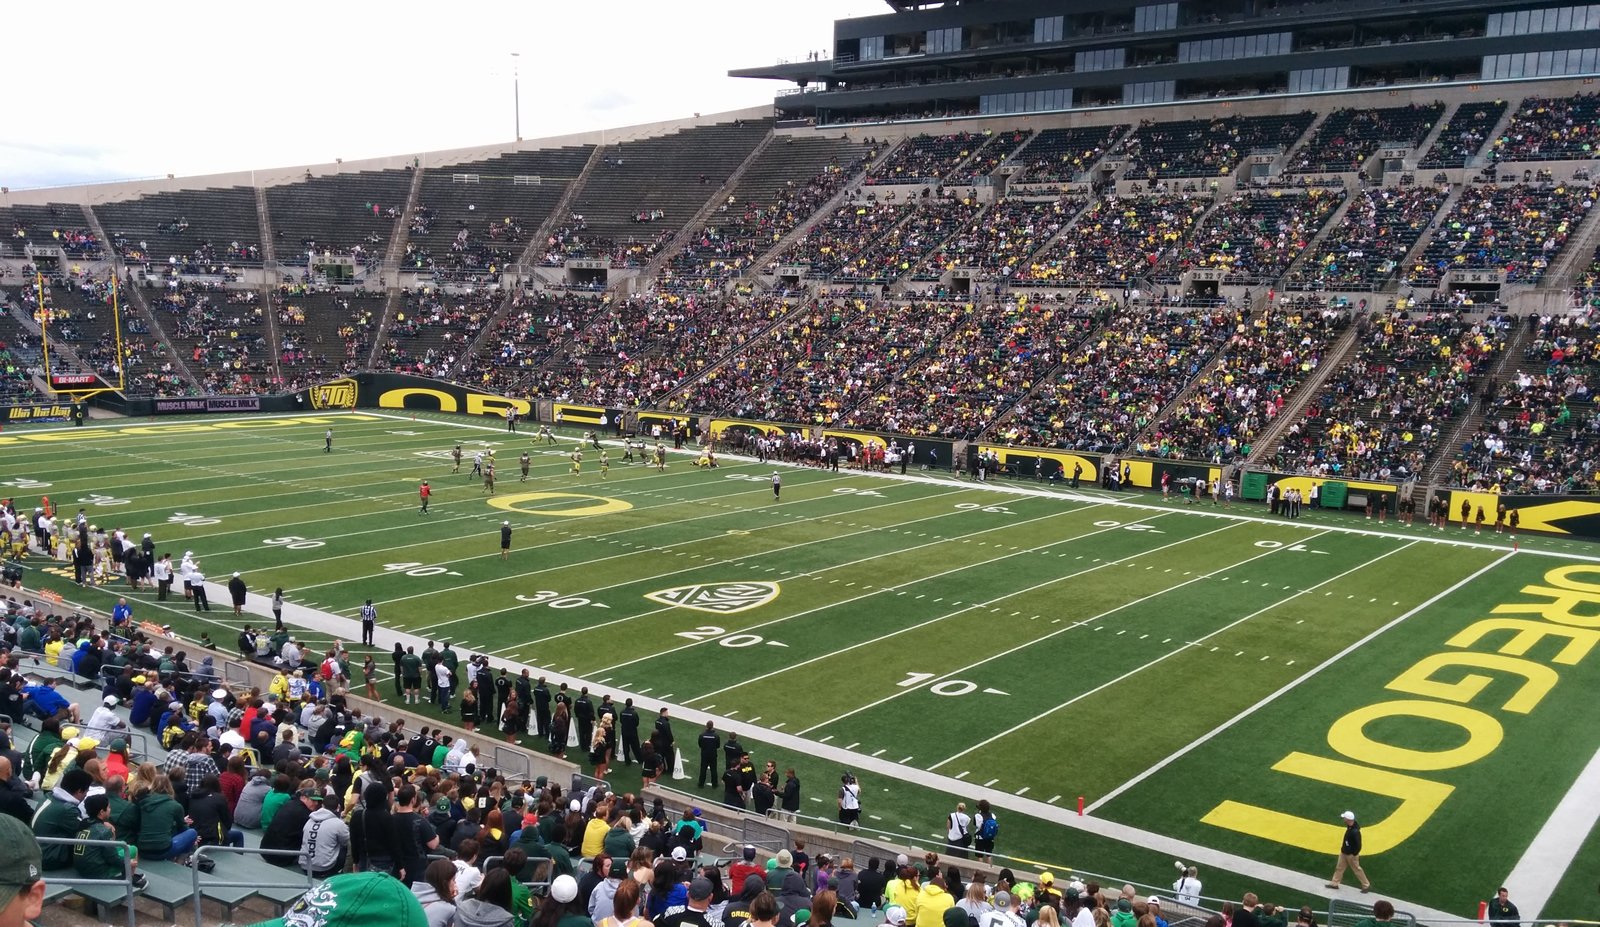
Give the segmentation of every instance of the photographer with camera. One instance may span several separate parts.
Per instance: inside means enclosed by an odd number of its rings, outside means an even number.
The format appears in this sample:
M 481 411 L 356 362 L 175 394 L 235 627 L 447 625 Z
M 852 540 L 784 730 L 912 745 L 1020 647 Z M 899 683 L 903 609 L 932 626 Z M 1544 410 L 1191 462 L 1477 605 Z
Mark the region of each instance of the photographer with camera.
M 858 782 L 851 772 L 845 771 L 841 777 L 841 785 L 838 795 L 839 822 L 858 830 L 861 810 L 860 801 L 861 790 Z

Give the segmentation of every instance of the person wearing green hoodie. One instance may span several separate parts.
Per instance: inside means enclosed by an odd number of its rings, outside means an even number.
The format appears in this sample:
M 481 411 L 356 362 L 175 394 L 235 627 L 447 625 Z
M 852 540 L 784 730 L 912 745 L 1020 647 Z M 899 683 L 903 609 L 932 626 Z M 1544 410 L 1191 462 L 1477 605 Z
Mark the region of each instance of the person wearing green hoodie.
M 1133 909 L 1132 902 L 1126 897 L 1118 899 L 1111 917 L 1111 927 L 1137 927 L 1138 918 Z
M 79 844 L 73 847 L 73 863 L 78 875 L 86 879 L 121 880 L 125 877 L 125 861 L 132 848 L 126 846 L 116 847 L 97 845 Z M 103 794 L 87 796 L 82 804 L 88 816 L 77 836 L 80 841 L 115 841 L 119 839 L 110 821 L 111 815 L 109 798 Z M 143 888 L 146 881 L 144 875 L 134 872 L 133 879 L 136 890 Z M 137 867 L 136 857 L 132 864 Z
M 73 767 L 66 770 L 58 784 L 34 813 L 32 828 L 35 836 L 43 838 L 75 838 L 83 826 L 79 806 L 93 784 L 92 776 L 81 768 Z M 67 869 L 73 865 L 73 847 L 69 844 L 52 844 L 40 846 L 43 869 Z
M 140 827 L 135 841 L 142 859 L 165 860 L 184 856 L 191 852 L 198 841 L 198 833 L 193 829 L 183 808 L 172 795 L 161 788 L 170 789 L 170 780 L 157 776 L 156 787 L 137 795 L 135 802 L 139 809 Z M 131 838 L 135 835 L 124 835 Z

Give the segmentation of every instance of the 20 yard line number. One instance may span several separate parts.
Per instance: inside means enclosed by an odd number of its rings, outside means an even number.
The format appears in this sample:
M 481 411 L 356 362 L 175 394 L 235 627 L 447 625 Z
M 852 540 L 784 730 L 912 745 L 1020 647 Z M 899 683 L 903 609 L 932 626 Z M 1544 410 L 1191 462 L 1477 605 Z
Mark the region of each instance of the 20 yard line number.
M 788 647 L 786 643 L 774 640 L 768 640 L 759 635 L 744 633 L 729 634 L 725 628 L 714 626 L 699 626 L 689 631 L 677 632 L 675 636 L 698 642 L 708 641 L 720 638 L 717 642 L 720 646 L 735 649 L 745 648 L 762 644 L 779 647 Z

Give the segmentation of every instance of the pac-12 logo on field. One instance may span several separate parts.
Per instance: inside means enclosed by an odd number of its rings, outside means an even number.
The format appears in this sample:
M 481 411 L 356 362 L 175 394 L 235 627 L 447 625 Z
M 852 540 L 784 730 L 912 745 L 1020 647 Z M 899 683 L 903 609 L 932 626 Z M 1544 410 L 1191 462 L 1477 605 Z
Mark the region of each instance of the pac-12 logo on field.
M 312 407 L 317 410 L 334 409 L 354 409 L 357 401 L 357 382 L 352 378 L 341 378 L 322 384 L 312 386 L 309 390 Z
M 645 598 L 667 605 L 720 614 L 730 614 L 757 608 L 774 600 L 780 593 L 779 584 L 767 582 L 735 582 L 715 584 L 699 584 L 672 588 L 647 594 Z

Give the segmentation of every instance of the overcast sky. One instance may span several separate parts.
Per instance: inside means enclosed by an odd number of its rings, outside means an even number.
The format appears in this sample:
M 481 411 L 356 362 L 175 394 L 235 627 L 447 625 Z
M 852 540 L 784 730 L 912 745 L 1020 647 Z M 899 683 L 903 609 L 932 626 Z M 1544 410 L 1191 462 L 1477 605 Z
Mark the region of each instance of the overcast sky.
M 22 3 L 7 9 L 5 58 L 14 104 L 0 142 L 0 183 L 13 189 L 166 175 L 194 175 L 463 147 L 513 139 L 512 52 L 519 52 L 522 137 L 531 138 L 667 119 L 770 103 L 780 82 L 728 78 L 728 69 L 764 65 L 829 47 L 834 19 L 889 12 L 882 0 L 528 0 L 516 3 L 304 0 L 258 5 L 209 2 L 105 3 L 89 0 L 64 20 L 54 4 Z

